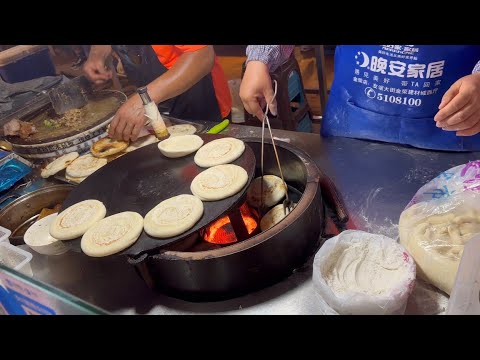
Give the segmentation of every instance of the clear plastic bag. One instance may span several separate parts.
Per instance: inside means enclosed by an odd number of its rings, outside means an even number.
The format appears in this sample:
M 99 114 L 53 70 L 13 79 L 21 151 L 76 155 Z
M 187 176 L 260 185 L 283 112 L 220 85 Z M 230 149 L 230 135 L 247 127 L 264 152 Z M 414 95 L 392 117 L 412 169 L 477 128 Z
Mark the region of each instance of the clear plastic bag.
M 465 164 L 454 167 L 443 172 L 419 189 L 412 199 L 406 207 L 407 208 L 417 203 L 434 200 L 448 198 L 452 197 L 464 192 L 476 194 L 480 194 L 480 160 L 476 160 Z
M 239 93 L 241 83 L 241 79 L 233 79 L 228 81 L 229 88 L 232 99 L 232 123 L 245 123 L 243 102 L 241 100 Z
M 313 266 L 313 284 L 318 296 L 318 304 L 323 314 L 368 314 L 373 315 L 404 314 L 409 296 L 414 288 L 416 273 L 416 269 L 414 261 L 403 247 L 394 240 L 382 235 L 376 235 L 361 231 L 346 230 L 337 236 L 326 241 L 315 256 Z M 336 271 L 339 278 L 347 279 L 353 270 L 354 272 L 352 285 L 339 290 L 331 281 L 331 274 Z M 347 257 L 346 252 L 359 247 L 358 251 L 352 255 L 351 259 L 362 258 L 363 264 L 357 262 L 350 264 L 346 261 L 346 267 L 341 262 Z M 362 270 L 366 263 L 376 259 L 376 251 L 379 256 L 378 261 L 372 269 L 371 276 L 364 276 L 371 274 Z M 388 269 L 389 265 L 392 272 L 382 279 L 381 274 L 374 271 L 378 268 Z M 368 282 L 373 283 L 371 292 L 364 290 Z M 368 252 L 373 250 L 370 259 Z M 337 267 L 332 270 L 333 263 Z
M 475 235 L 480 233 L 480 160 L 476 160 L 454 167 L 443 172 L 419 189 L 400 216 L 399 227 L 400 243 L 406 247 L 413 257 L 417 265 L 417 274 L 422 278 L 448 294 L 451 292 L 465 244 Z
M 480 233 L 480 193 L 473 191 L 470 182 L 468 188 L 462 190 L 457 181 L 448 187 L 455 190 L 455 194 L 438 199 L 431 199 L 415 203 L 411 202 L 410 206 L 401 213 L 399 224 L 400 243 L 410 252 L 417 264 L 418 276 L 427 281 L 446 293 L 450 294 L 454 284 L 457 270 L 462 256 L 465 244 L 476 235 Z M 426 184 L 431 188 L 432 184 Z M 418 198 L 425 196 L 421 194 Z

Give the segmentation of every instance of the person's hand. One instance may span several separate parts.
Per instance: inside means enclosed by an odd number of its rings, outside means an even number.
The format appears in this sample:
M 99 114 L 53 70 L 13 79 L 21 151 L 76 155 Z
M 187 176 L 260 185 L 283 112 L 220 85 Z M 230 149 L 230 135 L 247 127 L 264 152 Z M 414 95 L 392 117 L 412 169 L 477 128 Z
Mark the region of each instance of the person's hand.
M 83 67 L 84 72 L 86 77 L 93 83 L 97 85 L 103 84 L 112 78 L 112 72 L 106 68 L 104 60 L 98 59 L 89 59 L 85 63 Z
M 262 122 L 264 117 L 264 111 L 262 110 L 268 102 L 269 105 L 274 95 L 271 79 L 267 65 L 259 61 L 250 61 L 247 65 L 241 85 L 239 95 L 247 112 L 257 117 Z M 277 113 L 277 105 L 276 100 L 269 106 L 270 112 L 275 116 Z
M 119 108 L 112 121 L 109 128 L 109 136 L 117 140 L 133 141 L 137 140 L 139 134 L 145 123 L 144 107 L 139 95 L 136 94 L 130 98 Z
M 470 75 L 466 76 L 456 81 L 444 95 L 439 106 L 440 111 L 435 115 L 436 126 L 447 131 L 456 131 L 456 136 L 471 136 L 480 132 L 480 73 Z

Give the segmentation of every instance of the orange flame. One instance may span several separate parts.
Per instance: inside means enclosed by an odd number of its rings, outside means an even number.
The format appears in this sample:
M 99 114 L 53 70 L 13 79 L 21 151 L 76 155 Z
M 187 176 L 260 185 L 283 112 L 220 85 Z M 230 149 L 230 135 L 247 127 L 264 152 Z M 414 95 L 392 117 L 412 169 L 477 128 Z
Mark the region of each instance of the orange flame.
M 204 230 L 203 237 L 205 241 L 215 244 L 228 244 L 232 243 L 237 242 L 237 239 L 229 218 L 228 216 L 224 216 L 213 223 Z M 254 209 L 250 209 L 245 202 L 240 208 L 241 215 L 246 227 L 248 234 L 252 234 L 258 227 L 258 223 L 255 217 L 259 218 Z

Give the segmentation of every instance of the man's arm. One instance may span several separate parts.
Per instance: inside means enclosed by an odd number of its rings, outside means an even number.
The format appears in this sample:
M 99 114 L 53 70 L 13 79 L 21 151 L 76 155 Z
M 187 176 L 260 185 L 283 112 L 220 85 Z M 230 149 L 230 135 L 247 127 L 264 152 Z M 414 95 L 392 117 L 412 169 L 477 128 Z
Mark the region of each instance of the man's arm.
M 271 104 L 269 108 L 272 114 L 276 115 L 277 111 L 277 106 L 276 101 L 271 102 L 274 95 L 270 73 L 274 71 L 281 65 L 287 61 L 294 49 L 294 45 L 249 45 L 246 50 L 247 56 L 247 65 L 240 89 L 240 96 L 247 112 L 256 116 L 259 120 L 263 120 L 263 108 L 267 103 Z
M 110 45 L 92 45 L 89 54 L 88 58 L 84 65 L 83 69 L 86 76 L 89 80 L 96 84 L 101 84 L 111 79 L 112 75 L 111 71 L 106 68 L 106 60 L 111 53 L 112 53 L 112 49 Z
M 167 72 L 147 85 L 148 92 L 152 100 L 157 104 L 179 95 L 183 93 L 192 87 L 197 83 L 205 76 L 212 71 L 214 65 L 215 57 L 213 46 L 209 45 L 201 49 L 190 52 L 184 52 Z
M 214 65 L 215 55 L 213 47 L 209 45 L 198 50 L 183 53 L 169 70 L 159 77 L 147 85 L 148 92 L 152 100 L 157 104 L 179 95 L 183 93 L 192 87 L 206 75 L 211 71 Z M 145 122 L 142 101 L 137 93 L 128 99 L 120 108 L 117 112 L 113 120 L 109 129 L 109 136 L 119 139 L 136 141 L 138 135 Z

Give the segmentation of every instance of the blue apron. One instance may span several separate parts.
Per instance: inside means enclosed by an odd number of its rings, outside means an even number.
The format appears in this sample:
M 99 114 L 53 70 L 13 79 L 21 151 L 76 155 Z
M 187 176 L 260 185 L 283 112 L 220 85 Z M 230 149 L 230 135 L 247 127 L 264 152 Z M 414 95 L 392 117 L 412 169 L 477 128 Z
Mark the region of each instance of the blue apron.
M 406 144 L 421 148 L 457 151 L 480 151 L 480 134 L 468 137 L 458 137 L 455 133 L 437 128 L 434 119 L 443 95 L 456 80 L 471 73 L 475 65 L 480 59 L 480 46 L 445 45 L 345 45 L 336 47 L 335 60 L 335 74 L 322 125 L 322 136 L 339 136 Z

